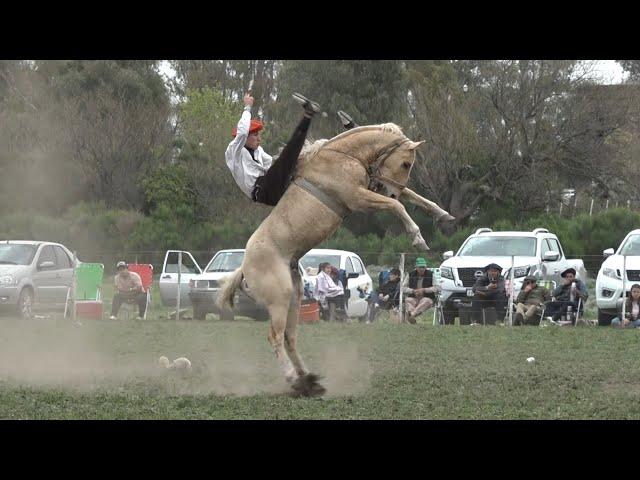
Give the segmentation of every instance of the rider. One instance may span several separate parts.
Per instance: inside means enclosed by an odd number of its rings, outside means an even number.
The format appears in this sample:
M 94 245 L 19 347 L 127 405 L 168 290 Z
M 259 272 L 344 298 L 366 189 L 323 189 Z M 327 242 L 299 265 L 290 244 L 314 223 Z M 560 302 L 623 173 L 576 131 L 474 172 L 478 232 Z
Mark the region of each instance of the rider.
M 304 115 L 287 144 L 276 161 L 261 148 L 261 131 L 264 127 L 263 123 L 258 120 L 251 120 L 251 109 L 255 100 L 248 92 L 244 97 L 244 110 L 236 128 L 232 132 L 234 138 L 229 144 L 225 152 L 226 162 L 236 182 L 242 191 L 253 201 L 273 206 L 277 204 L 287 188 L 305 140 L 313 116 L 321 110 L 318 104 L 297 93 L 293 94 L 294 99 L 303 105 Z

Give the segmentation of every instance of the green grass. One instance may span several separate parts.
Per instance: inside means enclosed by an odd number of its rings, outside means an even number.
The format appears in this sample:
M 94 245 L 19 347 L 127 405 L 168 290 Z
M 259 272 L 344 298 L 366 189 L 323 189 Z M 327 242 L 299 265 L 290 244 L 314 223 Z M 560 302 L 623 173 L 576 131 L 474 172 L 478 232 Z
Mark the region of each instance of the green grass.
M 55 316 L 25 323 L 7 316 L 0 319 L 0 419 L 592 419 L 640 419 L 638 353 L 640 346 L 640 330 L 617 330 L 601 327 L 434 327 L 425 323 L 414 325 L 393 325 L 385 321 L 374 324 L 312 324 L 299 327 L 299 348 L 308 367 L 323 376 L 328 392 L 323 399 L 293 399 L 286 394 L 288 390 L 266 339 L 268 324 L 245 319 L 225 323 L 212 316 L 206 321 L 172 321 L 153 318 L 146 321 L 83 321 L 80 327 Z M 172 359 L 185 354 L 195 365 L 192 374 L 184 376 L 156 367 L 157 358 L 163 354 Z M 530 355 L 536 358 L 535 364 L 525 362 Z

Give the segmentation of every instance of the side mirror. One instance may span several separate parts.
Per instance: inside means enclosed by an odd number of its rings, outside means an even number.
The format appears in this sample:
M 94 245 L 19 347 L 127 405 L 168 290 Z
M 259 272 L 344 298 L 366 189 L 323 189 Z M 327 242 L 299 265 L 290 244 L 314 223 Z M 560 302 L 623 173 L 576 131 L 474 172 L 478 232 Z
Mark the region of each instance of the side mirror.
M 615 252 L 613 248 L 608 248 L 603 251 L 603 255 L 605 258 L 611 256 L 612 254 L 613 256 Z
M 55 267 L 55 263 L 52 261 L 45 261 L 43 262 L 42 262 L 38 265 L 38 269 L 41 270 L 50 269 Z
M 446 260 L 452 257 L 453 257 L 454 253 L 453 251 L 447 251 L 443 253 L 443 259 Z
M 359 274 L 354 272 L 352 273 L 348 273 L 347 276 L 348 279 L 357 278 L 359 277 Z
M 551 251 L 547 251 L 543 256 L 543 261 L 557 261 L 560 257 L 560 256 L 559 252 Z

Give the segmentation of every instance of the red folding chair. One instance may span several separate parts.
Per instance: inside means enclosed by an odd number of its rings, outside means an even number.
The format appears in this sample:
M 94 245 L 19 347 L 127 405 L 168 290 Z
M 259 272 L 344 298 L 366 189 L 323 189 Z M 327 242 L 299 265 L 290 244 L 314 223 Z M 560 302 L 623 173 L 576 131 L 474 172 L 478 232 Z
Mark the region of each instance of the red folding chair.
M 153 280 L 153 265 L 149 264 L 138 264 L 132 263 L 128 265 L 129 271 L 137 273 L 141 278 L 142 283 L 142 287 L 147 299 L 146 304 L 144 319 L 146 319 L 147 312 L 151 301 L 151 288 Z

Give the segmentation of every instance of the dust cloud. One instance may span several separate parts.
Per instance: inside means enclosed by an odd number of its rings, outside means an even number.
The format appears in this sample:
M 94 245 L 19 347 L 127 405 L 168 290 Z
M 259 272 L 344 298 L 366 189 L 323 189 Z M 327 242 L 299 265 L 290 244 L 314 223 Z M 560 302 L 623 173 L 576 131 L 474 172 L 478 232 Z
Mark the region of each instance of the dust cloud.
M 52 388 L 85 392 L 134 392 L 158 395 L 202 395 L 249 396 L 261 394 L 287 395 L 290 389 L 269 344 L 264 336 L 242 337 L 227 329 L 227 335 L 198 340 L 193 346 L 189 338 L 179 339 L 175 345 L 168 337 L 146 343 L 132 330 L 132 341 L 119 325 L 85 326 L 74 326 L 67 321 L 50 319 L 27 322 L 0 318 L 0 384 L 41 388 Z M 311 371 L 322 376 L 321 384 L 327 389 L 326 397 L 362 394 L 369 386 L 373 371 L 367 359 L 362 356 L 356 343 L 343 342 L 329 346 L 314 344 L 308 353 L 302 352 L 302 356 Z M 165 355 L 171 360 L 181 356 L 189 358 L 193 366 L 191 371 L 168 370 L 157 363 L 160 355 Z M 113 337 L 116 328 L 120 331 Z

